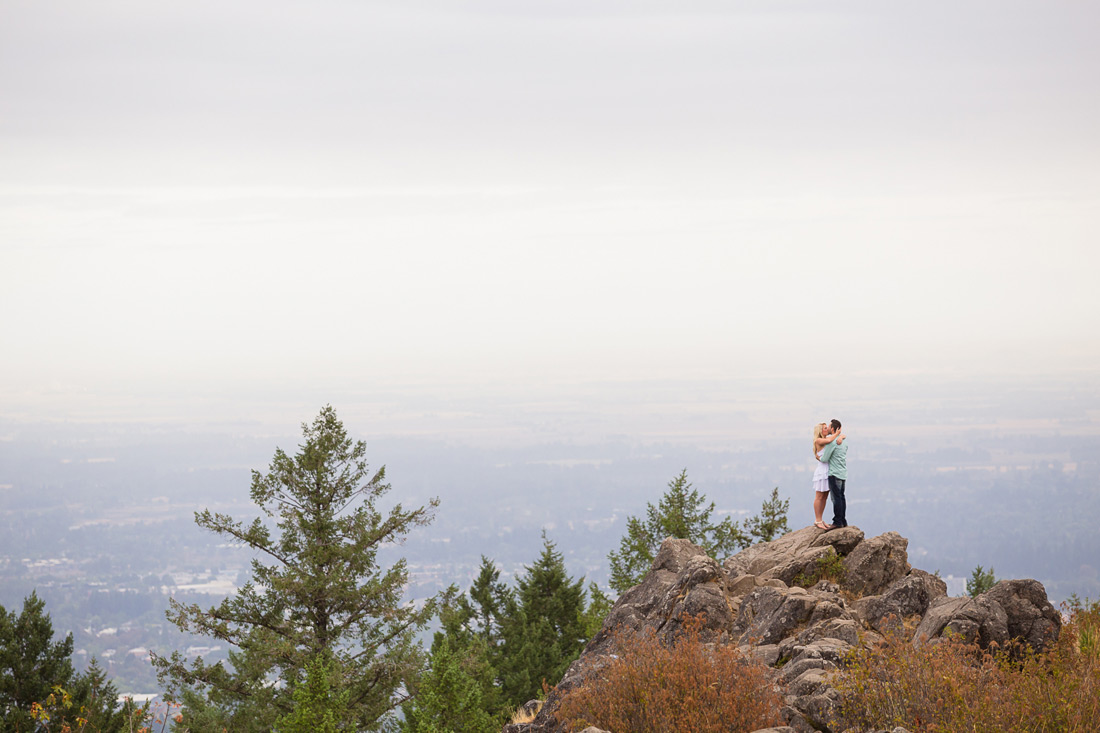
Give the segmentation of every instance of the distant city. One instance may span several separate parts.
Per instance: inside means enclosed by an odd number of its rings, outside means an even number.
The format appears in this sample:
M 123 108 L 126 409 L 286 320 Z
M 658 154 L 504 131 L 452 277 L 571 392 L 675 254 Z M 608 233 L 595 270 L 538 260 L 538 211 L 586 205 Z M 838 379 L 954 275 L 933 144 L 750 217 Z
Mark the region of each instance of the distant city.
M 276 448 L 297 446 L 294 418 L 279 432 L 258 424 L 118 421 L 38 421 L 0 415 L 0 601 L 9 611 L 34 589 L 45 600 L 57 631 L 73 633 L 78 665 L 96 656 L 122 691 L 153 695 L 159 688 L 148 662 L 149 651 L 180 650 L 209 659 L 223 658 L 228 651 L 219 641 L 184 637 L 163 617 L 169 598 L 210 605 L 250 580 L 249 551 L 196 528 L 192 514 L 206 508 L 244 519 L 259 515 L 249 498 L 250 469 L 264 470 Z M 386 467 L 392 501 L 414 507 L 437 495 L 442 501 L 433 524 L 386 551 L 385 563 L 405 556 L 411 572 L 407 598 L 419 602 L 453 583 L 466 587 L 484 555 L 496 561 L 508 580 L 539 555 L 543 534 L 561 550 L 572 573 L 607 588 L 607 553 L 617 548 L 628 516 L 642 514 L 682 468 L 722 515 L 750 516 L 776 485 L 789 503 L 791 529 L 811 524 L 809 425 L 791 425 L 786 436 L 763 405 L 748 412 L 742 404 L 694 400 L 690 407 L 664 405 L 663 387 L 652 389 L 654 409 L 635 406 L 634 432 L 612 432 L 626 423 L 608 391 L 593 418 L 577 400 L 556 411 L 551 406 L 483 413 L 479 430 L 442 435 L 410 430 L 408 418 L 396 419 L 395 433 L 364 429 L 371 464 Z M 893 530 L 909 538 L 910 563 L 940 573 L 957 596 L 975 565 L 993 568 L 997 577 L 1033 577 L 1042 581 L 1053 599 L 1100 597 L 1100 501 L 1100 411 L 1072 387 L 1054 385 L 1020 393 L 1005 411 L 978 390 L 935 405 L 920 401 L 874 405 L 876 396 L 851 404 L 849 519 L 869 536 Z M 572 441 L 564 437 L 571 424 L 587 421 L 589 431 Z M 349 428 L 355 429 L 360 409 L 348 403 Z M 907 423 L 887 424 L 887 413 L 906 416 Z M 723 423 L 737 439 L 721 444 Z M 541 441 L 532 424 L 546 423 Z

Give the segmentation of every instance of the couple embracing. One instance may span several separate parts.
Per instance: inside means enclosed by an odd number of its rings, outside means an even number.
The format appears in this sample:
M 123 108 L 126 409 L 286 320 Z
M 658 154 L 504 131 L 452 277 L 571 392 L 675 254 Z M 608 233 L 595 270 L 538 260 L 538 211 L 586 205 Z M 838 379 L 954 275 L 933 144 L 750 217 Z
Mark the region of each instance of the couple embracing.
M 846 436 L 840 432 L 842 423 L 834 419 L 827 423 L 820 423 L 814 427 L 813 451 L 817 464 L 813 479 L 815 494 L 814 507 L 816 527 L 826 530 L 847 526 L 846 515 L 845 485 L 846 481 L 846 455 L 848 446 L 844 442 Z M 832 524 L 825 524 L 822 517 L 827 497 L 831 494 L 834 512 Z

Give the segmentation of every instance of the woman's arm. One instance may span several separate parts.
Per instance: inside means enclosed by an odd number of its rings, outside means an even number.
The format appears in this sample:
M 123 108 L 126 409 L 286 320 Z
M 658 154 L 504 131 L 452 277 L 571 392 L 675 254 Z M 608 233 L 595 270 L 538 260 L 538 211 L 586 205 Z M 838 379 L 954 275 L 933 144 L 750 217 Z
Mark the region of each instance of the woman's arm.
M 815 439 L 814 445 L 817 450 L 831 442 L 837 437 L 835 433 L 832 436 Z
M 839 434 L 836 438 L 836 443 L 837 445 L 841 445 L 846 436 L 845 434 Z

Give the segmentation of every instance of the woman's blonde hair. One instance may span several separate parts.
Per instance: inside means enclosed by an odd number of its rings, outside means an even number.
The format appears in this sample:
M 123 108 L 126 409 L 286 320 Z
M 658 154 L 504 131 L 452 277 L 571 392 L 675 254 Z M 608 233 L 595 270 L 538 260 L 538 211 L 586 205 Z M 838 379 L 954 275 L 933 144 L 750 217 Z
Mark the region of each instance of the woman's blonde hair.
M 817 459 L 817 450 L 816 441 L 824 436 L 822 434 L 826 423 L 823 422 L 815 425 L 813 432 L 812 455 Z

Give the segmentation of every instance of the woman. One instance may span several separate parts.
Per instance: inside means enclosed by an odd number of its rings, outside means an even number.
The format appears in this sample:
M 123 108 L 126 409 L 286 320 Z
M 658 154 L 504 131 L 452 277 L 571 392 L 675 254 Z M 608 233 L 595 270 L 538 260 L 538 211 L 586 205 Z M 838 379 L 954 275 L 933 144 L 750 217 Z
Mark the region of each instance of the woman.
M 844 437 L 837 434 L 825 435 L 827 423 L 822 422 L 815 426 L 813 432 L 813 454 L 816 460 L 817 466 L 813 476 L 813 485 L 815 492 L 814 507 L 815 519 L 814 526 L 824 530 L 831 529 L 831 525 L 825 524 L 822 517 L 826 505 L 829 492 L 828 477 L 828 463 L 820 460 L 824 450 L 824 446 L 836 439 L 838 445 L 842 443 Z

